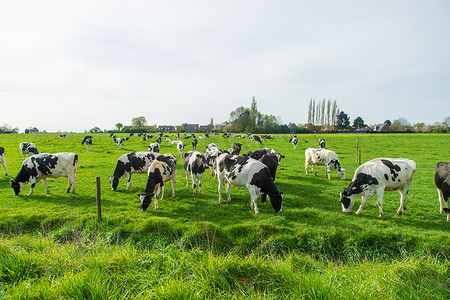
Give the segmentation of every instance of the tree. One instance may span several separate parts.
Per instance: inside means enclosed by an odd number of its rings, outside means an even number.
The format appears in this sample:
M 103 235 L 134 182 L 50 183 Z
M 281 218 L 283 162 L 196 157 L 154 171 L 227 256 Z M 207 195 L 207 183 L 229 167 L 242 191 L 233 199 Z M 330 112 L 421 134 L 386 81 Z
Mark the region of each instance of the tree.
M 347 128 L 349 125 L 350 124 L 349 117 L 345 112 L 341 111 L 338 116 L 337 119 L 337 125 L 338 129 L 342 129 L 340 130 Z
M 95 127 L 91 129 L 88 131 L 91 133 L 101 133 L 102 131 L 99 127 Z
M 253 97 L 250 109 L 251 127 L 254 128 L 255 128 L 257 124 L 257 120 L 259 112 L 258 112 L 257 108 L 257 104 L 255 98 L 256 97 Z
M 209 125 L 214 125 L 214 122 L 212 116 L 209 123 Z
M 310 100 L 308 110 L 308 118 L 307 122 L 311 124 L 313 124 L 313 103 L 311 98 Z
M 137 117 L 133 117 L 132 120 L 132 127 L 137 128 L 142 128 L 146 126 L 147 122 L 146 118 L 144 116 L 141 116 Z
M 364 124 L 364 120 L 359 116 L 355 119 L 354 119 L 353 123 L 353 127 L 356 129 L 358 129 L 363 128 L 367 126 L 368 125 Z
M 117 123 L 116 122 L 115 127 L 117 131 L 121 131 L 123 129 L 124 125 L 121 123 Z

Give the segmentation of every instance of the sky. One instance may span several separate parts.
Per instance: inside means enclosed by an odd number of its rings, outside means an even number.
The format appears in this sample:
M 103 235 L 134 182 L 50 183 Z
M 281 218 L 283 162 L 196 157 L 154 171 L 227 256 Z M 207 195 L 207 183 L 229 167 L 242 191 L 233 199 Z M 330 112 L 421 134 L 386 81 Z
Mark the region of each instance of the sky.
M 184 123 L 208 124 L 212 118 L 216 124 L 229 120 L 230 112 L 241 106 L 249 107 L 254 96 L 260 113 L 277 116 L 282 123 L 307 123 L 308 106 L 311 99 L 336 101 L 340 110 L 348 114 L 351 122 L 359 115 L 369 125 L 405 118 L 412 124 L 419 122 L 430 124 L 441 122 L 450 115 L 450 1 L 387 0 L 368 1 L 300 0 L 236 0 L 104 1 L 65 1 L 19 1 L 2 1 L 0 12 L 0 95 L 1 110 L 0 126 L 18 127 L 21 133 L 30 126 L 50 132 L 83 132 L 92 128 L 114 129 L 117 122 L 129 126 L 133 117 L 144 116 L 149 125 L 178 125 Z

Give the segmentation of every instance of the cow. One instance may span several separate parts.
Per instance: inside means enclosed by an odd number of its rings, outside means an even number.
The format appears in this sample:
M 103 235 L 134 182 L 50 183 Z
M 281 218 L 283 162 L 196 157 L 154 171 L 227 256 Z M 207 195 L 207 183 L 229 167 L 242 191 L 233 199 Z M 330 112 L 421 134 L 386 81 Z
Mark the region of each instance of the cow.
M 239 143 L 235 142 L 233 145 L 233 147 L 232 147 L 234 151 L 235 155 L 239 155 L 241 151 L 242 145 L 243 144 Z
M 86 144 L 87 147 L 87 151 L 90 151 L 91 150 L 92 142 L 93 137 L 91 136 L 85 136 L 82 142 L 81 141 L 82 146 L 84 144 Z
M 119 150 L 120 150 L 124 139 L 123 138 L 119 138 L 113 137 L 113 142 L 117 145 L 118 149 Z
M 134 173 L 142 174 L 147 173 L 150 165 L 160 154 L 155 152 L 133 152 L 122 155 L 118 160 L 113 175 L 109 177 L 112 189 L 114 192 L 117 188 L 119 181 L 119 179 L 126 176 L 127 180 L 127 189 L 131 188 L 131 175 Z
M 25 158 L 25 154 L 30 155 L 38 154 L 40 153 L 37 149 L 36 145 L 34 143 L 28 142 L 21 142 L 19 146 L 21 152 L 22 158 L 23 161 Z
M 0 163 L 2 164 L 5 171 L 5 175 L 8 176 L 9 176 L 7 170 L 6 162 L 5 157 L 5 152 L 4 148 L 0 146 Z
M 329 180 L 331 179 L 331 168 L 336 169 L 338 176 L 341 180 L 345 180 L 345 169 L 341 165 L 338 157 L 336 153 L 330 150 L 325 149 L 321 149 L 307 148 L 305 151 L 305 168 L 306 176 L 308 176 L 308 168 L 311 164 L 311 168 L 315 175 L 317 175 L 315 169 L 315 165 L 326 165 L 326 174 Z
M 289 142 L 293 144 L 293 146 L 294 150 L 296 150 L 298 142 L 298 140 L 296 136 L 297 135 L 293 135 L 290 139 Z
M 325 139 L 319 139 L 319 148 L 324 149 L 326 149 L 325 144 Z
M 47 194 L 49 193 L 47 182 L 47 178 L 67 177 L 69 181 L 66 193 L 75 193 L 76 174 L 78 162 L 78 156 L 76 153 L 64 152 L 62 153 L 39 153 L 25 159 L 22 164 L 22 167 L 15 179 L 10 180 L 11 187 L 13 188 L 15 195 L 19 195 L 23 188 L 25 182 L 29 182 L 31 186 L 30 191 L 28 195 L 32 195 L 35 186 L 41 179 L 43 183 Z
M 204 154 L 206 161 L 210 167 L 211 169 L 211 175 L 212 177 L 216 177 L 216 161 L 217 157 L 223 153 L 223 152 L 216 144 L 212 143 L 206 147 L 206 151 Z
M 217 160 L 219 203 L 222 203 L 222 188 L 224 183 L 226 183 L 226 187 L 228 203 L 231 203 L 230 191 L 232 186 L 245 186 L 249 191 L 251 199 L 250 203 L 250 207 L 257 215 L 259 212 L 256 201 L 259 195 L 261 195 L 261 201 L 266 202 L 266 196 L 269 195 L 271 203 L 275 211 L 278 212 L 282 211 L 282 194 L 277 188 L 272 180 L 271 180 L 268 168 L 261 162 L 248 157 L 238 156 L 226 154 L 221 154 Z
M 249 136 L 249 138 L 251 141 L 252 144 L 254 142 L 252 141 L 260 142 L 258 143 L 262 144 L 261 138 L 258 136 Z
M 176 167 L 177 159 L 171 154 L 164 154 L 158 156 L 151 164 L 148 170 L 148 177 L 146 186 L 144 191 L 139 195 L 141 206 L 139 211 L 145 211 L 151 203 L 153 195 L 155 198 L 155 210 L 159 210 L 158 197 L 160 192 L 162 188 L 161 200 L 164 199 L 165 190 L 166 186 L 166 182 L 171 181 L 172 183 L 172 198 L 175 197 L 176 171 Z
M 445 211 L 447 214 L 447 221 L 450 221 L 450 205 L 449 201 L 450 193 L 450 161 L 445 162 L 438 162 L 436 166 L 435 177 L 435 184 L 437 188 L 439 197 L 440 205 L 440 212 L 442 215 Z M 445 201 L 447 208 L 444 207 L 444 201 Z
M 195 150 L 196 150 L 196 147 L 198 143 L 198 140 L 196 138 L 192 138 L 191 145 L 192 143 L 192 149 Z
M 198 181 L 198 194 L 200 195 L 203 193 L 201 187 L 204 174 L 205 170 L 210 167 L 209 166 L 206 159 L 204 155 L 197 151 L 190 151 L 185 153 L 184 158 L 184 167 L 186 175 L 187 187 L 189 187 L 189 176 L 191 177 L 193 192 L 194 196 L 196 192 L 195 190 L 197 185 L 196 181 Z
M 264 149 L 254 151 L 254 152 L 249 151 L 246 155 L 247 156 L 254 159 L 258 160 L 265 164 L 268 168 L 269 169 L 269 173 L 273 181 L 275 181 L 276 174 L 278 165 L 280 164 L 281 158 L 285 158 L 285 156 L 279 153 L 277 153 L 274 149 L 266 148 L 262 148 Z
M 177 148 L 180 158 L 184 157 L 183 156 L 184 148 L 184 142 L 180 140 L 181 141 L 177 141 Z
M 157 143 L 151 143 L 148 147 L 148 152 L 154 152 L 159 153 L 160 151 L 160 145 Z
M 412 160 L 401 158 L 377 158 L 365 163 L 356 169 L 354 176 L 350 184 L 340 195 L 340 200 L 342 204 L 342 209 L 344 213 L 349 213 L 354 206 L 356 197 L 362 195 L 361 204 L 356 214 L 361 214 L 362 209 L 367 199 L 372 197 L 377 193 L 377 203 L 379 207 L 379 217 L 383 216 L 382 206 L 383 202 L 383 196 L 385 191 L 393 191 L 398 190 L 401 195 L 400 206 L 396 215 L 401 215 L 402 211 L 406 209 L 405 204 L 405 200 L 416 169 L 416 163 Z

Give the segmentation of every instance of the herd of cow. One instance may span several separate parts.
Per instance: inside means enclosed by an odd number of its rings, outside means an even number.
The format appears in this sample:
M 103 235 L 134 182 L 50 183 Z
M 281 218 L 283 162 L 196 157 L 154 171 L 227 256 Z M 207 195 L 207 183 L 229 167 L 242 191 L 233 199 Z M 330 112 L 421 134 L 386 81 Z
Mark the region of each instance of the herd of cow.
M 218 179 L 219 202 L 222 203 L 222 189 L 225 184 L 228 202 L 231 202 L 230 192 L 231 186 L 244 186 L 250 191 L 250 207 L 258 215 L 257 198 L 261 197 L 261 202 L 265 202 L 268 195 L 275 212 L 282 211 L 282 193 L 276 188 L 275 181 L 277 168 L 284 156 L 272 149 L 266 148 L 240 155 L 242 143 L 234 143 L 232 148 L 223 151 L 216 144 L 210 143 L 203 154 L 196 150 L 198 140 L 191 136 L 192 151 L 184 153 L 184 144 L 178 135 L 176 142 L 164 137 L 169 144 L 176 145 L 180 158 L 184 159 L 187 187 L 190 179 L 194 196 L 198 186 L 198 194 L 202 194 L 202 182 L 205 171 L 210 167 L 212 176 Z M 350 184 L 340 195 L 343 212 L 350 213 L 358 196 L 362 196 L 361 205 L 355 214 L 360 214 L 367 199 L 377 194 L 377 203 L 379 207 L 379 217 L 383 216 L 382 206 L 384 191 L 399 191 L 401 195 L 400 206 L 396 214 L 400 216 L 405 208 L 405 201 L 417 164 L 412 160 L 401 158 L 377 158 L 363 164 L 357 168 Z M 135 152 L 124 154 L 118 159 L 114 173 L 110 178 L 112 190 L 116 190 L 120 178 L 127 177 L 127 190 L 131 185 L 131 173 L 147 173 L 147 183 L 144 191 L 139 194 L 141 211 L 145 211 L 154 197 L 155 209 L 159 209 L 158 198 L 162 190 L 161 200 L 164 196 L 166 182 L 172 181 L 172 197 L 175 197 L 176 166 L 177 158 L 171 154 L 159 154 L 162 135 L 159 135 L 154 143 L 150 144 L 147 152 Z M 47 178 L 67 177 L 69 182 L 66 193 L 75 192 L 76 173 L 78 162 L 78 155 L 70 152 L 56 153 L 40 153 L 33 143 L 24 142 L 19 145 L 23 161 L 21 169 L 15 178 L 9 181 L 16 196 L 20 193 L 26 181 L 31 184 L 30 196 L 36 184 L 42 180 L 48 194 Z M 307 176 L 309 166 L 315 174 L 315 165 L 325 165 L 328 179 L 331 179 L 331 169 L 336 169 L 339 179 L 345 179 L 345 170 L 341 165 L 337 154 L 325 148 L 325 140 L 319 139 L 319 149 L 309 148 L 305 150 L 305 171 Z M 435 183 L 438 190 L 440 205 L 440 213 L 447 212 L 447 221 L 450 221 L 450 161 L 436 163 Z M 87 135 L 82 142 L 90 152 L 93 137 Z M 0 160 L 8 177 L 3 146 L 0 147 Z M 289 140 L 296 150 L 298 141 L 295 135 Z M 120 147 L 124 139 L 118 139 L 113 135 L 113 142 Z M 261 142 L 260 138 L 249 135 L 250 139 Z M 30 156 L 25 159 L 25 154 Z

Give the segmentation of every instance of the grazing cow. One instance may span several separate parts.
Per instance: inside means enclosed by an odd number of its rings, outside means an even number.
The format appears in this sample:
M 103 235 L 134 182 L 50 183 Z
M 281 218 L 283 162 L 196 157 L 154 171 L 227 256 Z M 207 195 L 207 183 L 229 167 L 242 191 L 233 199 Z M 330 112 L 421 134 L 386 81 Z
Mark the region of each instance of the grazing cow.
M 66 192 L 69 193 L 71 188 L 72 188 L 71 194 L 75 192 L 76 173 L 78 162 L 78 155 L 74 153 L 66 152 L 63 153 L 40 153 L 27 158 L 23 161 L 21 170 L 20 170 L 15 179 L 10 180 L 11 187 L 13 188 L 15 195 L 19 195 L 25 182 L 29 182 L 31 186 L 30 191 L 28 195 L 32 195 L 35 185 L 42 179 L 47 195 L 49 192 L 46 178 L 68 177 L 68 186 Z
M 116 138 L 114 135 L 113 137 L 113 142 L 117 145 L 118 149 L 119 150 L 120 150 L 124 139 L 122 138 Z
M 212 143 L 207 146 L 204 156 L 207 162 L 211 169 L 211 175 L 212 177 L 216 177 L 217 172 L 216 171 L 216 161 L 218 156 L 224 152 L 220 149 L 220 148 L 215 145 L 217 144 Z
M 201 187 L 204 174 L 205 170 L 210 167 L 209 166 L 206 159 L 204 155 L 197 151 L 190 151 L 185 153 L 184 158 L 184 167 L 186 175 L 187 187 L 189 187 L 189 174 L 191 178 L 193 191 L 193 195 L 195 195 L 195 190 L 197 185 L 195 180 L 198 180 L 198 194 L 201 195 L 202 191 Z
M 117 161 L 116 167 L 114 173 L 110 178 L 110 181 L 113 192 L 116 190 L 119 182 L 119 179 L 126 176 L 127 180 L 127 189 L 131 188 L 131 175 L 134 173 L 143 174 L 148 172 L 148 169 L 151 164 L 160 154 L 155 152 L 134 152 L 122 155 Z
M 34 143 L 28 142 L 23 142 L 21 143 L 20 143 L 19 147 L 21 151 L 22 158 L 24 161 L 25 157 L 25 154 L 30 155 L 38 154 L 40 153 L 37 149 L 36 145 Z
M 294 151 L 295 150 L 296 150 L 298 142 L 297 136 L 295 135 L 294 135 L 290 138 L 289 142 L 293 144 Z
M 315 175 L 317 175 L 315 169 L 315 165 L 326 165 L 326 174 L 329 180 L 331 179 L 331 168 L 335 168 L 340 179 L 345 180 L 345 169 L 341 165 L 338 157 L 336 153 L 330 150 L 324 149 L 319 149 L 309 148 L 305 150 L 305 166 L 306 176 L 308 176 L 308 166 L 311 165 L 311 168 Z
M 266 154 L 273 154 L 276 156 L 278 163 L 279 164 L 280 164 L 281 158 L 285 158 L 285 156 L 279 153 L 277 153 L 274 149 L 266 148 L 262 148 L 264 149 L 253 151 L 254 152 L 249 151 L 246 155 L 245 153 L 244 156 L 248 156 L 254 159 L 259 160 Z
M 196 138 L 192 138 L 191 145 L 192 143 L 192 149 L 195 150 L 196 150 L 196 145 L 197 147 L 198 142 Z
M 7 170 L 6 162 L 5 157 L 5 153 L 4 148 L 0 146 L 0 162 L 3 166 L 5 170 L 5 175 L 8 176 L 9 176 Z
M 183 156 L 184 148 L 184 142 L 180 140 L 181 141 L 177 141 L 177 148 L 180 158 L 184 157 Z
M 148 170 L 148 177 L 146 187 L 144 191 L 139 195 L 141 206 L 140 211 L 145 211 L 151 203 L 153 195 L 155 198 L 155 210 L 159 210 L 158 197 L 160 192 L 162 188 L 161 200 L 164 199 L 166 184 L 166 182 L 171 181 L 172 183 L 172 198 L 175 197 L 176 171 L 176 165 L 177 161 L 175 157 L 171 154 L 164 154 L 158 156 L 151 164 Z
M 354 205 L 357 196 L 362 195 L 361 204 L 356 214 L 361 214 L 362 209 L 367 199 L 372 197 L 377 193 L 377 203 L 379 207 L 379 217 L 383 216 L 382 208 L 384 191 L 393 191 L 398 190 L 401 196 L 400 206 L 396 215 L 401 215 L 402 211 L 406 209 L 405 205 L 405 201 L 416 167 L 416 163 L 412 160 L 401 158 L 377 158 L 365 163 L 356 169 L 355 174 L 351 183 L 341 194 L 340 200 L 342 204 L 343 213 L 349 213 Z
M 441 162 L 437 163 L 436 167 L 435 176 L 435 183 L 438 190 L 439 199 L 440 203 L 440 213 L 448 212 L 447 221 L 450 221 L 450 205 L 449 201 L 450 193 L 450 161 L 446 162 Z M 447 208 L 444 207 L 444 201 L 445 201 Z
M 160 145 L 157 143 L 151 143 L 148 147 L 148 152 L 154 152 L 159 153 L 160 151 Z
M 258 136 L 249 136 L 249 138 L 251 141 L 252 144 L 254 142 L 252 141 L 260 142 L 258 143 L 262 144 L 261 138 Z
M 268 168 L 261 162 L 248 157 L 234 156 L 227 154 L 221 154 L 217 160 L 218 170 L 218 181 L 219 203 L 222 203 L 222 187 L 225 182 L 226 184 L 227 198 L 229 203 L 231 203 L 230 191 L 232 185 L 237 186 L 245 186 L 249 191 L 251 197 L 250 208 L 254 210 L 255 214 L 260 214 L 256 202 L 259 195 L 261 195 L 261 201 L 266 202 L 266 196 L 269 195 L 272 206 L 276 212 L 280 212 L 282 209 L 282 193 L 280 193 L 272 180 L 271 180 Z
M 158 136 L 155 141 L 157 142 L 155 143 L 161 144 L 161 136 Z
M 325 139 L 319 139 L 319 148 L 324 149 L 326 149 L 325 144 Z
M 90 151 L 91 150 L 92 142 L 93 137 L 91 136 L 85 136 L 82 142 L 80 143 L 83 145 L 85 143 L 87 147 L 87 151 Z

